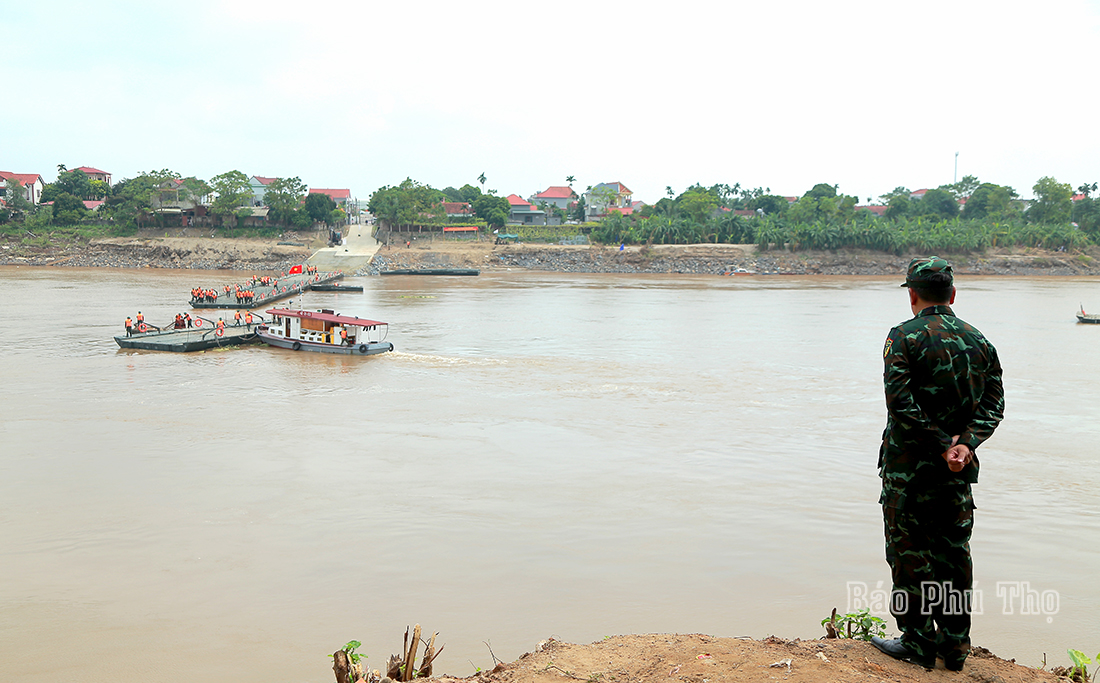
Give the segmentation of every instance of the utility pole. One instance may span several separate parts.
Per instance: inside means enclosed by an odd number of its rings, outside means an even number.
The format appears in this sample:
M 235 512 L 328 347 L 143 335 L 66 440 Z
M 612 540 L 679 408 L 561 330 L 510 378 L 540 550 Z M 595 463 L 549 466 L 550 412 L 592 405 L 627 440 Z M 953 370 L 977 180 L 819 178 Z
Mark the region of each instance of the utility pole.
M 957 172 L 958 158 L 959 152 L 955 152 L 955 166 L 954 171 L 953 184 L 958 182 L 957 181 Z

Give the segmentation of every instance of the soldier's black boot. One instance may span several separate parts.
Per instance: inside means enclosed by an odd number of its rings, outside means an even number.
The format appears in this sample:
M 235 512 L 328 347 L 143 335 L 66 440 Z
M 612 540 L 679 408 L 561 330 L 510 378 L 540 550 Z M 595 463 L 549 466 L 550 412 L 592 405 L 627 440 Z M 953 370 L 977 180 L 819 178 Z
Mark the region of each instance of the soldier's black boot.
M 938 646 L 938 656 L 944 660 L 944 665 L 947 670 L 954 671 L 961 671 L 967 656 L 966 652 L 960 653 L 957 649 Z
M 919 665 L 927 669 L 935 669 L 935 656 L 927 657 L 921 655 L 907 645 L 902 638 L 887 640 L 874 636 L 871 640 L 871 644 L 884 653 L 896 659 Z

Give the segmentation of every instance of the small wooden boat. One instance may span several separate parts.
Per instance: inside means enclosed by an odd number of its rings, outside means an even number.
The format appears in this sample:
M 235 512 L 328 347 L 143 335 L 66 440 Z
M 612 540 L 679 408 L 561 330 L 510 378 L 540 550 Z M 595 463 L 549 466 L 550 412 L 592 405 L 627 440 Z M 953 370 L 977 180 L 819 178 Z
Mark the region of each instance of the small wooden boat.
M 735 267 L 731 265 L 726 267 L 726 268 L 722 275 L 727 276 L 738 276 L 757 275 L 756 271 L 749 270 L 741 267 Z
M 362 286 L 350 285 L 345 285 L 338 283 L 311 285 L 310 288 L 312 291 L 325 292 L 362 292 L 364 288 Z
M 1083 309 L 1083 304 L 1077 314 L 1078 322 L 1083 323 L 1100 324 L 1100 314 L 1086 314 Z
M 255 343 L 260 341 L 256 332 L 261 323 L 257 322 L 250 325 L 231 325 L 219 328 L 214 323 L 195 317 L 198 327 L 178 329 L 174 328 L 161 329 L 150 326 L 146 332 L 137 332 L 130 336 L 121 335 L 113 338 L 121 348 L 181 352 L 189 352 Z
M 260 340 L 272 346 L 294 350 L 349 355 L 374 355 L 394 350 L 394 344 L 384 341 L 388 328 L 388 323 L 337 314 L 330 310 L 296 310 L 284 308 L 272 308 L 265 312 L 273 317 L 270 323 L 261 326 L 256 330 Z
M 441 275 L 464 276 L 476 276 L 480 274 L 479 269 L 449 268 L 437 268 L 433 269 L 400 269 L 381 271 L 379 275 Z

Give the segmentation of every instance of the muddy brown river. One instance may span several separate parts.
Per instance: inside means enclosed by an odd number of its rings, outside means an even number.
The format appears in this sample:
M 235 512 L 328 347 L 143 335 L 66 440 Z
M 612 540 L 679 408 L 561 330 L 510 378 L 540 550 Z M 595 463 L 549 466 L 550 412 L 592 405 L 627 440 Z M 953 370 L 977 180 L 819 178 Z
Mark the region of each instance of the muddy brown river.
M 396 352 L 366 359 L 326 356 L 256 346 L 191 354 L 121 351 L 111 339 L 139 309 L 154 323 L 184 311 L 189 289 L 244 280 L 244 274 L 206 271 L 0 268 L 4 304 L 0 331 L 0 681 L 331 681 L 329 653 L 356 638 L 374 668 L 399 649 L 405 626 L 417 622 L 447 645 L 435 670 L 462 676 L 493 666 L 486 641 L 500 659 L 512 660 L 548 636 L 581 643 L 620 633 L 673 632 L 816 638 L 820 620 L 887 585 L 875 463 L 884 417 L 880 354 L 887 329 L 910 316 L 899 278 L 636 276 L 503 272 L 472 278 L 358 278 L 363 294 L 307 294 L 303 305 L 388 321 Z M 1096 652 L 1100 586 L 1095 579 L 1100 517 L 1100 327 L 1075 323 L 1078 305 L 1100 310 L 1100 278 L 960 278 L 955 311 L 994 341 L 1006 370 L 1006 422 L 983 449 L 973 550 L 982 611 L 974 620 L 973 641 L 1021 664 L 1064 663 L 1066 647 Z

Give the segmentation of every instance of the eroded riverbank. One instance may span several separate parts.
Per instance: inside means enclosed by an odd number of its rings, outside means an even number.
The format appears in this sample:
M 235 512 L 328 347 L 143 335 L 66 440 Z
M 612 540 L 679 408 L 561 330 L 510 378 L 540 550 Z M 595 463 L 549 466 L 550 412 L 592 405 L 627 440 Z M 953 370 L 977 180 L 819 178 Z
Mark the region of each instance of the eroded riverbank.
M 489 241 L 437 240 L 428 238 L 381 247 L 369 266 L 358 271 L 363 275 L 403 268 L 463 267 L 490 271 L 516 269 L 573 273 L 777 274 L 782 275 L 892 275 L 904 271 L 913 254 L 894 255 L 863 250 L 811 251 L 759 250 L 756 246 L 719 244 L 632 246 L 623 247 L 532 244 L 496 245 Z M 284 271 L 291 265 L 303 262 L 325 244 L 312 233 L 287 233 L 274 240 L 145 234 L 133 237 L 47 243 L 9 238 L 0 245 L 0 265 L 266 271 Z M 1026 276 L 1048 275 L 1055 276 L 1100 275 L 1100 247 L 1091 247 L 1087 252 L 1073 253 L 1024 248 L 991 250 L 979 254 L 943 255 L 953 261 L 958 274 Z

